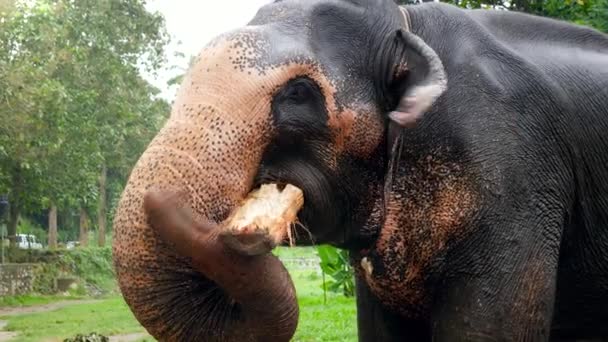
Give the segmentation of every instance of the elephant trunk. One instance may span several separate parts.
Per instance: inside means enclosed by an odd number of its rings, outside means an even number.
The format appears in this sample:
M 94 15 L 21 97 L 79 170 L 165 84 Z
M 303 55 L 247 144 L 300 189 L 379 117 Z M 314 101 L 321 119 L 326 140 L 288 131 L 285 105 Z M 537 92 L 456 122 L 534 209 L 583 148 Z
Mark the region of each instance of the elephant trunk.
M 294 288 L 288 273 L 281 262 L 271 254 L 256 256 L 246 256 L 236 252 L 225 245 L 218 238 L 220 229 L 214 224 L 207 220 L 196 221 L 187 205 L 179 206 L 179 200 L 173 193 L 149 191 L 144 198 L 144 206 L 152 224 L 159 233 L 163 240 L 171 242 L 179 253 L 190 258 L 195 270 L 208 277 L 224 292 L 225 296 L 234 300 L 225 307 L 218 307 L 217 311 L 222 311 L 226 320 L 209 326 L 202 335 L 208 340 L 210 336 L 223 337 L 228 340 L 243 341 L 288 341 L 295 331 L 298 315 L 298 309 Z M 199 309 L 213 309 L 202 305 Z M 215 326 L 219 323 L 224 327 Z
M 162 341 L 288 341 L 294 333 L 298 317 L 297 303 L 292 282 L 282 264 L 273 255 L 243 256 L 227 248 L 218 237 L 219 229 L 216 223 L 224 221 L 252 189 L 254 178 L 272 134 L 270 107 L 275 84 L 285 81 L 280 77 L 290 77 L 272 70 L 262 73 L 246 58 L 258 58 L 262 52 L 247 42 L 256 31 L 250 30 L 243 35 L 235 34 L 218 39 L 205 48 L 184 79 L 168 121 L 142 155 L 131 173 L 115 214 L 113 247 L 114 263 L 122 294 L 135 316 L 151 335 Z M 234 84 L 239 84 L 238 95 L 233 90 Z

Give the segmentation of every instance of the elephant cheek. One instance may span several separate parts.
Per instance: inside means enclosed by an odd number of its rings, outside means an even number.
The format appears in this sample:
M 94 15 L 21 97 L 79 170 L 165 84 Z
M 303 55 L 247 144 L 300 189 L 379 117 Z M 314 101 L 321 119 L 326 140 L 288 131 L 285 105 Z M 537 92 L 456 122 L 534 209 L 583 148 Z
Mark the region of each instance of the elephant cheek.
M 344 116 L 351 119 L 348 125 L 342 124 L 343 127 L 348 127 L 348 130 L 342 130 L 348 133 L 343 139 L 345 143 L 344 148 L 345 152 L 360 159 L 368 160 L 373 157 L 379 146 L 381 146 L 385 139 L 385 128 L 382 120 L 382 116 L 374 106 L 367 104 L 352 104 L 352 109 L 346 110 Z
M 435 258 L 465 237 L 479 207 L 479 196 L 468 177 L 459 165 L 438 161 L 433 158 L 424 158 L 413 164 L 407 169 L 400 170 L 386 203 L 386 213 L 379 237 L 361 265 L 361 271 L 372 291 L 385 305 L 409 317 L 422 317 L 428 313 L 432 292 L 425 282 L 437 263 Z

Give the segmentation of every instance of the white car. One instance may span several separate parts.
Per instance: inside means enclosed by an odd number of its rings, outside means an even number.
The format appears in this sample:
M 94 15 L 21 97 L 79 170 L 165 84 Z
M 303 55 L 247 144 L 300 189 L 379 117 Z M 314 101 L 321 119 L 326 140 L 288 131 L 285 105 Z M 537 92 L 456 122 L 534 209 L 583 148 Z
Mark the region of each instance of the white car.
M 80 245 L 79 241 L 68 241 L 66 244 L 66 248 L 69 249 L 73 249 Z
M 17 234 L 16 237 L 16 241 L 18 248 L 25 249 L 42 249 L 43 245 L 39 242 L 38 242 L 35 236 L 30 234 Z

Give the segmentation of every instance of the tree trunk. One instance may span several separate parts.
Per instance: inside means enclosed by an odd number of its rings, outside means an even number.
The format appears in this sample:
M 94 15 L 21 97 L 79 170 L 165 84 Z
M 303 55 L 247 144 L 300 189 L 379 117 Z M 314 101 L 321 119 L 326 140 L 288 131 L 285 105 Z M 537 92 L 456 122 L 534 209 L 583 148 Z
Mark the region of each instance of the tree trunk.
M 22 185 L 21 183 L 22 181 L 19 175 L 19 169 L 17 169 L 12 179 L 13 183 L 13 187 L 11 192 L 9 196 L 9 218 L 7 230 L 8 239 L 9 239 L 11 247 L 16 246 L 16 241 L 17 227 L 20 215 L 21 209 L 21 205 L 20 200 Z
M 7 232 L 8 238 L 10 242 L 10 246 L 16 246 L 16 239 L 18 220 L 19 222 L 20 210 L 19 205 L 17 200 L 15 200 L 10 202 L 9 207 L 9 219 L 8 223 Z
M 48 248 L 53 249 L 57 248 L 57 208 L 55 204 L 51 202 L 48 218 Z
M 103 164 L 99 181 L 99 191 L 98 214 L 98 244 L 101 248 L 105 246 L 106 222 L 106 189 L 107 169 L 105 164 Z
M 82 247 L 86 247 L 88 244 L 88 228 L 89 220 L 88 215 L 84 207 L 80 207 L 80 234 L 79 239 L 81 248 Z

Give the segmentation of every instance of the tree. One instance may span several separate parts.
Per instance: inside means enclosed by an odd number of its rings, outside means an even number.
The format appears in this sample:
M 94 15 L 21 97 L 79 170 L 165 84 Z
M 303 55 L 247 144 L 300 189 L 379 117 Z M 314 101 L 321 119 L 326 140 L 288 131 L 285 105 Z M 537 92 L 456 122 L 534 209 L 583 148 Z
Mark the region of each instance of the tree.
M 98 243 L 101 248 L 105 245 L 106 228 L 107 216 L 107 177 L 107 167 L 105 163 L 103 163 L 101 168 L 101 172 L 99 180 L 99 196 L 97 217 L 98 221 Z
M 48 236 L 48 246 L 51 250 L 57 247 L 57 209 L 56 205 L 52 204 L 51 203 L 51 207 L 49 211 L 48 218 L 48 225 L 49 229 Z
M 152 137 L 151 131 L 156 131 L 168 113 L 168 104 L 153 97 L 159 92 L 142 79 L 138 70 L 139 64 L 152 71 L 162 67 L 164 47 L 168 41 L 162 16 L 145 11 L 145 2 L 138 0 L 120 0 L 102 1 L 39 0 L 30 5 L 19 3 L 16 10 L 4 15 L 1 24 L 0 41 L 4 47 L 0 53 L 0 191 L 8 191 L 11 199 L 9 235 L 14 236 L 19 215 L 23 212 L 44 209 L 76 207 L 85 212 L 94 207 L 99 207 L 97 215 L 104 216 L 105 206 L 97 202 L 98 198 L 105 201 L 105 187 L 100 176 L 105 169 L 126 169 Z
M 14 10 L 15 5 L 15 1 L 13 0 L 0 0 L 0 16 L 5 15 L 6 15 Z

